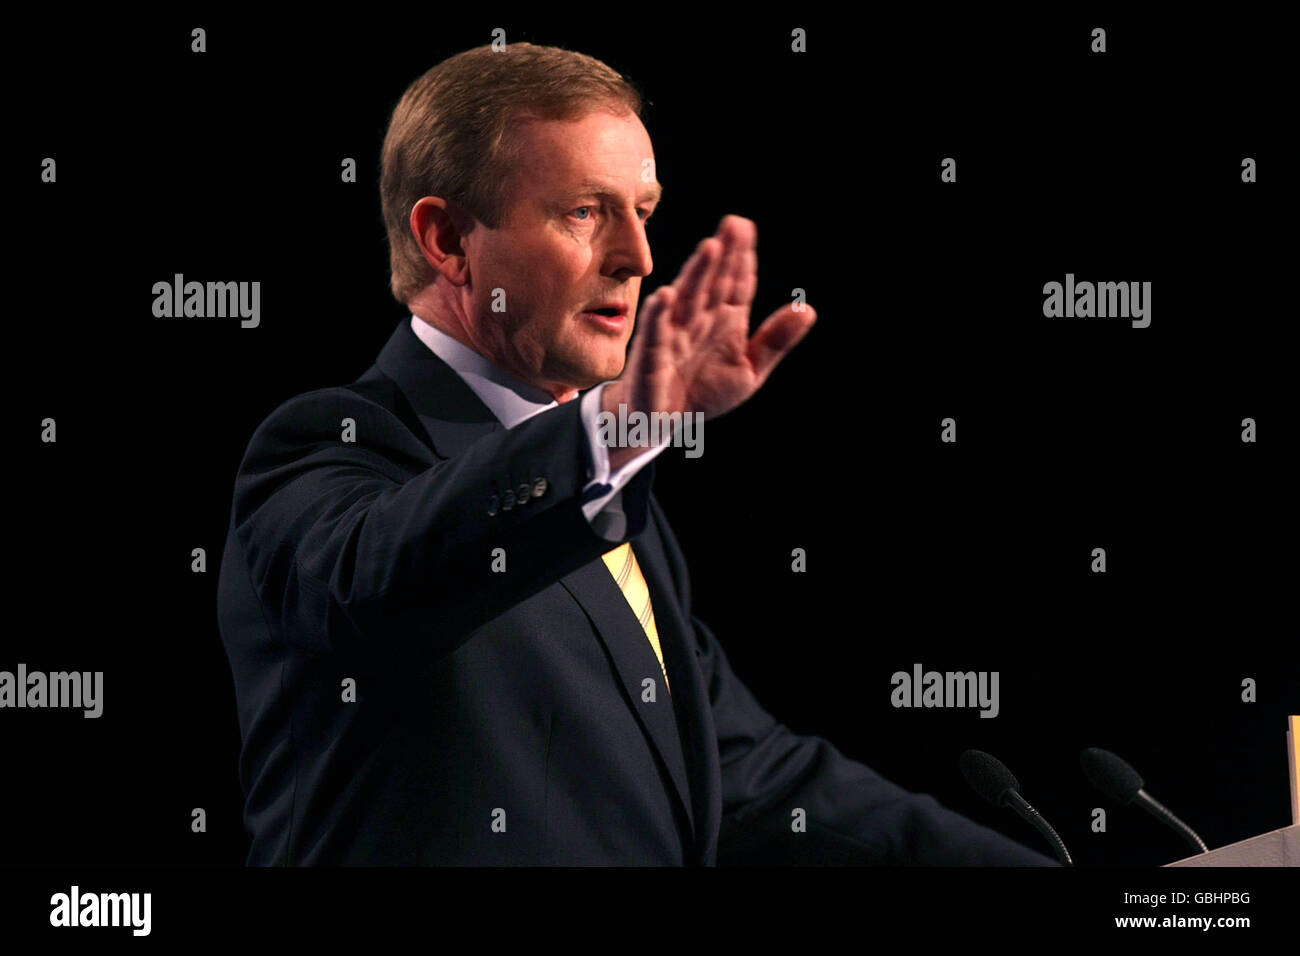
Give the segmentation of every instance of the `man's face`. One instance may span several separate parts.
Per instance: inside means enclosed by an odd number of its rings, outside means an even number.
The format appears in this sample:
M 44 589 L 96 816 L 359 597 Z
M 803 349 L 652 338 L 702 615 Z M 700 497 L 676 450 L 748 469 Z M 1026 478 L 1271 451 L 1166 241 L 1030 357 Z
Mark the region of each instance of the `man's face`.
M 514 375 L 557 394 L 563 391 L 586 388 L 620 375 L 633 328 L 642 278 L 651 272 L 653 263 L 644 225 L 659 200 L 650 136 L 637 117 L 598 111 L 572 121 L 525 120 L 517 129 L 522 156 L 508 185 L 506 216 L 497 230 L 478 224 L 462 239 L 469 260 L 474 334 Z M 613 304 L 622 309 L 620 316 L 606 318 L 586 311 Z M 504 289 L 504 311 L 492 310 L 501 297 Z

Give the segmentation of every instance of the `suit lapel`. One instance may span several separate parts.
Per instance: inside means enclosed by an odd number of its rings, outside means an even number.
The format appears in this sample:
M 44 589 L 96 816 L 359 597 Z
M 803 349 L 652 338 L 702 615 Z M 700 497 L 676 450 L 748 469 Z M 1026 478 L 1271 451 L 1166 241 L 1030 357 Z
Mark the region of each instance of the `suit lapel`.
M 709 693 L 694 652 L 693 627 L 683 614 L 676 598 L 677 592 L 665 559 L 668 550 L 660 536 L 653 507 L 646 529 L 632 542 L 648 585 L 655 612 L 655 619 L 674 698 L 688 770 L 694 809 L 693 818 L 697 841 L 698 864 L 711 865 L 716 858 L 717 842 L 721 819 L 721 779 Z
M 656 703 L 652 704 L 641 703 L 643 679 L 661 675 L 658 661 L 646 634 L 603 560 L 598 559 L 562 578 L 561 582 L 588 615 L 613 662 L 628 698 L 629 705 L 667 767 L 692 830 L 690 838 L 694 842 L 694 816 L 691 792 L 672 697 L 657 681 Z M 671 683 L 678 677 L 667 664 L 667 650 L 664 656 Z M 638 552 L 638 564 L 643 559 Z
M 408 399 L 427 433 L 436 454 L 445 459 L 455 457 L 485 435 L 505 428 L 493 413 L 455 371 L 425 345 L 412 330 L 409 317 L 401 322 L 379 354 L 375 364 L 379 370 L 396 382 Z

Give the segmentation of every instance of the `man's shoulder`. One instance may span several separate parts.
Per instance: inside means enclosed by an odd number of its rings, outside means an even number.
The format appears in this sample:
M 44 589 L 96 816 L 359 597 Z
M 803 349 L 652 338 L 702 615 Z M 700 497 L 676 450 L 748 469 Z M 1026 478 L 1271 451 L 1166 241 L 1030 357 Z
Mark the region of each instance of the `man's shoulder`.
M 248 443 L 242 468 L 248 467 L 250 460 L 267 454 L 280 455 L 324 442 L 350 444 L 359 449 L 391 451 L 406 459 L 425 460 L 430 451 L 423 427 L 397 383 L 373 367 L 363 376 L 352 383 L 321 387 L 297 394 L 280 403 L 257 425 Z
M 351 383 L 326 386 L 299 393 L 281 402 L 258 424 L 257 433 L 286 426 L 296 429 L 319 427 L 335 427 L 341 412 L 377 416 L 390 424 L 401 423 L 419 432 L 420 425 L 408 398 L 398 381 L 392 375 L 391 365 L 395 362 L 399 368 L 409 362 L 413 353 L 423 355 L 412 343 L 416 339 L 408 320 L 398 322 L 388 340 L 362 375 Z M 386 356 L 390 364 L 383 364 Z
M 328 426 L 337 423 L 339 413 L 362 414 L 395 413 L 402 399 L 400 391 L 395 382 L 385 376 L 380 375 L 372 377 L 364 377 L 352 383 L 322 387 L 303 392 L 284 400 L 267 415 L 258 426 L 257 432 L 288 426 L 296 429 Z

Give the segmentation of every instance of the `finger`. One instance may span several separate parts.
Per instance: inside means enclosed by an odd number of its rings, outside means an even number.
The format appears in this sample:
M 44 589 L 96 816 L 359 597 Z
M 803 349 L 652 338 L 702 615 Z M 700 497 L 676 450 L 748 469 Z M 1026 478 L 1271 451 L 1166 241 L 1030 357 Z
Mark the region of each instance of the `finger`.
M 724 217 L 718 233 L 724 240 L 724 252 L 709 293 L 707 308 L 713 309 L 722 304 L 730 301 L 736 280 L 743 262 L 744 248 L 753 225 L 751 221 L 735 216 Z
M 661 286 L 645 300 L 637 320 L 637 341 L 642 349 L 657 348 L 665 339 L 663 326 L 666 319 L 665 313 L 670 312 L 674 301 L 674 289 L 670 286 Z
M 675 300 L 674 321 L 680 325 L 685 325 L 693 318 L 695 305 L 706 275 L 718 257 L 721 249 L 721 242 L 715 237 L 708 237 L 700 242 L 696 252 L 683 268 L 682 272 L 673 284 L 676 290 Z
M 729 292 L 728 304 L 743 306 L 747 308 L 751 306 L 755 295 L 757 284 L 757 256 L 756 252 L 757 232 L 756 228 L 751 221 L 742 246 L 737 252 L 736 263 Z
M 805 304 L 803 311 L 796 311 L 793 303 L 782 307 L 766 319 L 750 340 L 747 349 L 748 358 L 760 384 L 765 380 L 780 360 L 792 350 L 811 328 L 816 320 L 815 310 Z
M 714 237 L 706 257 L 706 265 L 701 277 L 699 286 L 695 290 L 689 303 L 695 314 L 708 309 L 713 298 L 714 287 L 727 251 L 734 242 L 734 237 L 729 229 L 720 230 L 720 235 Z

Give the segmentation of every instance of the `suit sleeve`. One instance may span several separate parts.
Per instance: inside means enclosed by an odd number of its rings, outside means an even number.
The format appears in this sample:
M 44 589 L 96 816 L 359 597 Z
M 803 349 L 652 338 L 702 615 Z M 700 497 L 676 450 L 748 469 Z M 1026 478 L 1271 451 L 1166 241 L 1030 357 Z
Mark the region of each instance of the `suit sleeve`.
M 684 612 L 690 619 L 716 731 L 721 768 L 722 814 L 718 861 L 720 865 L 823 864 L 861 864 L 977 866 L 1057 866 L 1057 862 L 942 806 L 933 796 L 906 791 L 861 763 L 848 758 L 823 737 L 795 734 L 768 713 L 734 672 L 719 641 L 703 621 L 691 614 L 689 579 L 683 558 L 661 510 L 652 498 L 651 509 L 664 536 Z M 792 812 L 799 807 L 806 813 L 806 832 L 792 832 Z
M 302 650 L 403 666 L 453 651 L 478 626 L 606 552 L 612 543 L 592 530 L 579 502 L 590 466 L 577 400 L 556 406 L 510 429 L 497 428 L 451 459 L 441 460 L 386 406 L 346 388 L 328 388 L 296 397 L 273 412 L 252 437 L 235 481 L 231 520 L 268 625 L 279 639 Z M 628 537 L 643 529 L 653 468 L 647 468 L 623 489 Z M 506 495 L 527 484 L 528 500 L 506 506 Z M 341 421 L 353 419 L 356 441 L 341 441 Z

